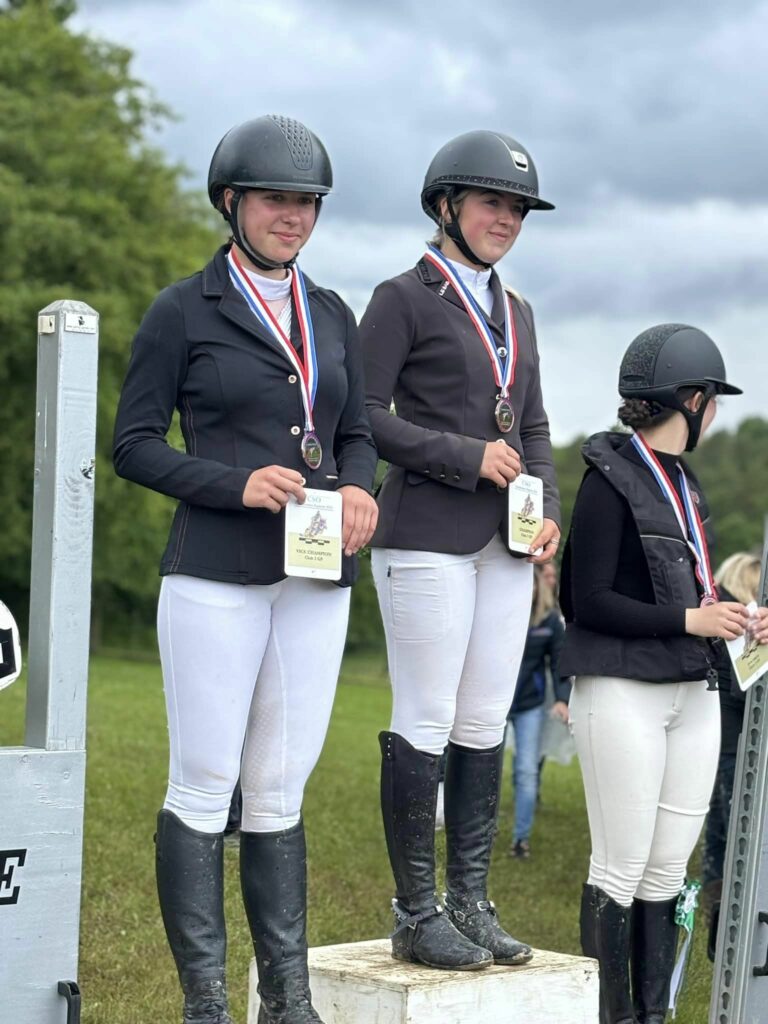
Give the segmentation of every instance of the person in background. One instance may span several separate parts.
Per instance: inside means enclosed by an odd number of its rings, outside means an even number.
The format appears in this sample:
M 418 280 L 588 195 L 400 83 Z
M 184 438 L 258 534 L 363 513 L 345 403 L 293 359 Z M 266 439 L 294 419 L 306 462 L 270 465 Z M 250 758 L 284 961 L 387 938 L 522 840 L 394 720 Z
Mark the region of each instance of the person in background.
M 361 359 L 354 317 L 340 297 L 304 277 L 295 260 L 314 229 L 322 200 L 332 187 L 331 163 L 320 139 L 295 119 L 270 114 L 241 124 L 226 133 L 213 154 L 208 177 L 209 198 L 233 234 L 201 272 L 165 288 L 148 310 L 136 334 L 115 423 L 114 464 L 119 475 L 179 500 L 161 568 L 158 632 L 170 737 L 170 770 L 165 802 L 157 818 L 156 863 L 160 907 L 184 996 L 183 1024 L 230 1024 L 225 975 L 226 937 L 223 898 L 223 837 L 238 776 L 242 787 L 240 869 L 243 897 L 256 957 L 261 1002 L 257 1024 L 322 1024 L 310 1000 L 306 935 L 306 850 L 302 806 L 304 787 L 320 754 L 330 717 L 347 630 L 351 585 L 357 577 L 356 553 L 371 537 L 378 513 L 371 492 L 377 459 L 365 410 Z M 339 582 L 285 575 L 284 510 L 289 500 L 305 501 L 305 487 L 341 493 L 343 570 Z M 175 410 L 179 410 L 186 451 L 173 449 L 165 439 Z
M 544 565 L 535 570 L 530 623 L 513 702 L 508 715 L 508 721 L 514 733 L 514 754 L 512 780 L 515 797 L 515 824 L 510 854 L 516 858 L 527 859 L 530 855 L 530 835 L 534 820 L 539 784 L 541 738 L 546 716 L 547 670 L 551 673 L 555 699 L 549 713 L 567 722 L 570 679 L 559 676 L 559 655 L 565 632 L 565 627 L 550 583 L 545 581 Z
M 711 916 L 711 937 L 715 938 L 717 926 L 717 913 L 721 896 L 724 864 L 734 783 L 738 743 L 742 728 L 747 694 L 740 689 L 732 673 L 730 658 L 724 646 L 718 652 L 717 664 L 721 727 L 721 742 L 712 800 L 705 827 L 702 861 L 702 904 Z M 737 601 L 746 604 L 757 600 L 761 569 L 760 558 L 744 552 L 733 554 L 722 563 L 715 576 L 721 601 Z M 710 940 L 711 950 L 715 944 Z

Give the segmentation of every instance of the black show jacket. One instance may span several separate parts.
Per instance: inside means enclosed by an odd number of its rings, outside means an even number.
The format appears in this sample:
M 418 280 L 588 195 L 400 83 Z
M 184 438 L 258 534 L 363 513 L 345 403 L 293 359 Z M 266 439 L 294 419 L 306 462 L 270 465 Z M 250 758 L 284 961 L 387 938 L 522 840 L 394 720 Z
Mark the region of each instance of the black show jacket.
M 553 464 L 548 421 L 543 405 L 535 332 L 530 307 L 514 296 L 513 301 L 518 350 L 515 378 L 509 394 L 516 418 L 510 433 L 500 433 L 494 417 L 497 389 L 488 355 L 459 297 L 433 265 L 424 259 L 414 268 L 378 286 L 360 324 L 365 364 L 368 411 L 380 456 L 391 463 L 379 495 L 380 517 L 372 546 L 466 554 L 482 549 L 498 530 L 506 538 L 508 493 L 498 491 L 493 483 L 478 476 L 487 441 L 503 440 L 519 452 L 524 472 L 543 479 L 545 516 L 559 522 L 559 499 Z M 505 345 L 503 291 L 496 272 L 492 274 L 493 309 L 488 323 L 498 348 Z M 394 397 L 396 416 L 389 410 Z
M 305 465 L 299 449 L 305 421 L 300 388 L 294 369 L 271 334 L 261 326 L 230 279 L 224 246 L 202 271 L 162 291 L 146 314 L 135 337 L 115 423 L 114 464 L 119 475 L 180 500 L 160 568 L 161 575 L 176 573 L 245 584 L 271 584 L 283 578 L 284 514 L 243 507 L 242 494 L 251 471 L 275 464 L 300 471 L 309 487 L 330 490 L 353 484 L 370 492 L 377 461 L 365 408 L 361 358 L 356 326 L 352 313 L 334 292 L 318 287 L 305 277 L 318 361 L 318 384 L 314 410 L 315 428 L 323 449 L 322 465 L 314 472 Z M 166 436 L 175 407 L 179 410 L 186 453 L 168 445 Z M 357 576 L 356 558 L 344 558 L 341 585 L 350 585 Z M 292 329 L 295 345 L 299 344 L 295 314 Z

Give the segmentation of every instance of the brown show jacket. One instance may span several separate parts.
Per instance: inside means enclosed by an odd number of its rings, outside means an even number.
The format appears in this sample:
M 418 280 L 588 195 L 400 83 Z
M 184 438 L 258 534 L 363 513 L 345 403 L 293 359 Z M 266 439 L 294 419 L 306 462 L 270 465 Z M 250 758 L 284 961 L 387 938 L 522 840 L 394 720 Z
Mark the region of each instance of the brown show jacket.
M 543 405 L 534 324 L 530 308 L 515 296 L 513 300 L 518 344 L 516 371 L 510 394 L 516 420 L 509 434 L 500 433 L 494 417 L 497 390 L 489 357 L 459 297 L 432 264 L 422 259 L 416 267 L 377 286 L 360 325 L 366 381 L 366 405 L 380 457 L 390 463 L 378 500 L 380 509 L 379 525 L 371 542 L 373 546 L 464 554 L 482 549 L 499 529 L 506 542 L 507 495 L 478 475 L 487 441 L 503 440 L 520 453 L 524 472 L 543 479 L 545 516 L 559 523 L 559 498 L 553 464 L 548 420 Z M 493 309 L 489 322 L 497 347 L 505 345 L 502 285 L 494 271 L 491 278 Z M 390 411 L 393 398 L 397 414 Z

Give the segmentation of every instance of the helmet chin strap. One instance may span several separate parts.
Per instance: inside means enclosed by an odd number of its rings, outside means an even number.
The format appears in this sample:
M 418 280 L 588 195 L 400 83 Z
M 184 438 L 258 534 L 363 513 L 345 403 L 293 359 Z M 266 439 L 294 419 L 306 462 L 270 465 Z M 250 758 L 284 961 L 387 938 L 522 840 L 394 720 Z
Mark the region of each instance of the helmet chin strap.
M 229 224 L 235 242 L 253 264 L 261 270 L 268 271 L 279 269 L 290 270 L 297 258 L 298 253 L 288 261 L 273 261 L 252 247 L 241 224 L 240 205 L 244 192 L 235 190 L 231 200 L 229 214 L 225 213 L 225 218 Z M 320 212 L 323 197 L 317 196 L 315 206 L 315 224 Z
M 687 453 L 695 450 L 699 442 L 704 416 L 708 405 L 715 394 L 715 389 L 709 384 L 703 390 L 703 398 L 698 410 L 693 413 L 682 401 L 678 401 L 677 408 L 684 415 L 688 428 L 688 440 L 685 449 Z
M 458 217 L 454 207 L 452 203 L 450 195 L 446 195 L 447 208 L 452 220 L 443 223 L 443 229 L 445 233 L 454 243 L 462 254 L 474 264 L 482 267 L 485 269 L 489 269 L 494 265 L 479 258 L 471 249 L 465 239 L 461 230 Z

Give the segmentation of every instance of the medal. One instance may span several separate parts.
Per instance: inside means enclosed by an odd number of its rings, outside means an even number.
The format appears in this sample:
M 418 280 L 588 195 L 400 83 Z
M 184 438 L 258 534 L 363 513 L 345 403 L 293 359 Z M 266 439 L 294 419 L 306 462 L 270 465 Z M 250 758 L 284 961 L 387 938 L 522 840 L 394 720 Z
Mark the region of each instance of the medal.
M 301 444 L 301 453 L 304 460 L 308 467 L 313 470 L 318 469 L 322 461 L 322 447 L 316 434 L 310 430 L 304 433 Z
M 665 497 L 672 507 L 682 534 L 694 556 L 696 577 L 704 593 L 699 605 L 703 607 L 717 603 L 719 599 L 711 567 L 707 542 L 700 516 L 686 476 L 681 466 L 677 464 L 681 491 L 683 499 L 682 503 L 663 467 L 643 437 L 635 432 L 631 440 L 641 457 L 652 473 Z
M 495 417 L 498 428 L 501 432 L 506 433 L 511 430 L 515 419 L 514 410 L 507 396 L 497 395 L 498 400 L 495 409 Z
M 452 286 L 461 300 L 484 346 L 490 362 L 498 392 L 496 397 L 495 418 L 498 429 L 505 434 L 511 430 L 515 420 L 514 412 L 509 396 L 510 388 L 514 382 L 518 348 L 512 301 L 508 293 L 504 292 L 505 306 L 505 346 L 497 348 L 490 328 L 483 312 L 474 296 L 454 270 L 442 252 L 430 244 L 424 258 L 434 265 Z
M 259 322 L 274 338 L 297 373 L 300 385 L 305 417 L 304 434 L 301 443 L 301 454 L 307 466 L 313 470 L 318 469 L 322 461 L 322 447 L 316 432 L 313 417 L 313 409 L 317 388 L 318 370 L 313 327 L 303 276 L 298 266 L 294 264 L 291 282 L 292 295 L 302 337 L 303 359 L 299 356 L 289 338 L 268 307 L 256 287 L 247 275 L 232 246 L 227 255 L 230 276 L 234 285 L 243 296 L 251 311 Z

